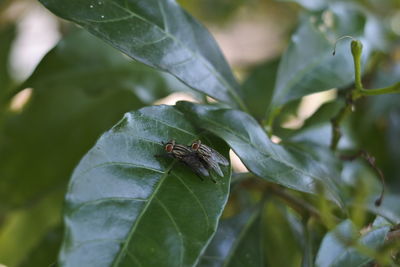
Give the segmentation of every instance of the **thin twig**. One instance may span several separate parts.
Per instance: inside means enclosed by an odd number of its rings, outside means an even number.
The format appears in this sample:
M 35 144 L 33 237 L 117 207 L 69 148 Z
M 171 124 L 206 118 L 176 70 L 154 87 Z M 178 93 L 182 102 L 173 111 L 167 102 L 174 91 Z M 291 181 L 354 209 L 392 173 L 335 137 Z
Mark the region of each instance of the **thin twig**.
M 268 187 L 269 191 L 281 198 L 286 202 L 295 210 L 304 217 L 305 215 L 310 216 L 316 217 L 317 219 L 321 219 L 321 215 L 318 210 L 305 201 L 292 195 L 287 192 L 282 188 L 279 186 L 273 184 L 269 184 Z
M 352 155 L 341 155 L 340 159 L 345 160 L 352 161 L 358 158 L 362 158 L 365 159 L 378 175 L 381 181 L 382 188 L 380 196 L 375 202 L 375 206 L 380 206 L 382 202 L 384 196 L 385 184 L 384 176 L 381 170 L 376 166 L 376 162 L 374 157 L 370 155 L 367 151 L 363 150 L 359 150 L 358 152 Z

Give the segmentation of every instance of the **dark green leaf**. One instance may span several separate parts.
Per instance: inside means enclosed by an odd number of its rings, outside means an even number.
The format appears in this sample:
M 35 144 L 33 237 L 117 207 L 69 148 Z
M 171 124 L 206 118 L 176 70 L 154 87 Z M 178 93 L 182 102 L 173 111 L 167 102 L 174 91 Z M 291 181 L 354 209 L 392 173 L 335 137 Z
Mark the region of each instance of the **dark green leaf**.
M 9 71 L 9 58 L 13 40 L 14 40 L 16 32 L 15 25 L 5 25 L 5 27 L 0 27 L 0 100 L 3 101 L 2 97 L 3 97 L 7 94 L 10 85 L 11 79 Z
M 300 266 L 302 254 L 301 247 L 298 241 L 305 241 L 303 240 L 298 240 L 293 226 L 293 222 L 291 222 L 293 215 L 288 207 L 284 205 L 278 200 L 271 198 L 271 201 L 268 201 L 265 206 L 262 223 L 263 223 L 263 228 L 264 244 L 265 248 L 264 252 L 265 256 L 266 266 Z
M 4 127 L 0 132 L 0 209 L 24 205 L 59 186 L 64 186 L 69 178 L 75 165 L 88 149 L 93 145 L 100 134 L 117 122 L 126 111 L 143 106 L 144 103 L 164 95 L 169 91 L 163 75 L 128 60 L 120 53 L 85 32 L 79 32 L 62 41 L 51 51 L 47 54 L 24 86 L 33 88 L 32 98 L 21 113 L 10 115 L 5 122 Z M 138 94 L 143 101 L 139 101 Z
M 227 200 L 229 188 L 230 168 L 223 167 L 224 176 L 215 184 L 209 179 L 201 181 L 192 170 L 168 158 L 154 156 L 163 153 L 164 148 L 161 142 L 173 139 L 182 144 L 188 144 L 200 137 L 196 131 L 178 110 L 168 106 L 153 106 L 129 113 L 116 125 L 101 137 L 97 143 L 86 155 L 75 170 L 68 190 L 65 216 L 66 228 L 66 236 L 59 259 L 61 266 L 191 266 L 198 261 L 201 253 L 211 238 L 215 230 L 220 216 Z M 229 152 L 227 146 L 221 146 L 221 142 L 209 142 L 209 138 L 202 140 L 225 155 Z
M 198 266 L 212 267 L 225 266 L 264 266 L 263 261 L 263 251 L 261 239 L 260 226 L 261 220 L 259 207 L 253 207 L 252 209 L 248 209 L 233 217 L 221 221 L 218 227 L 218 229 L 213 239 L 202 256 Z
M 194 120 L 198 126 L 207 130 L 225 140 L 240 158 L 248 169 L 255 174 L 270 181 L 281 184 L 287 187 L 306 192 L 316 192 L 317 183 L 324 186 L 330 198 L 334 199 L 337 203 L 341 203 L 338 189 L 335 181 L 332 177 L 331 166 L 334 162 L 319 162 L 319 159 L 312 154 L 297 148 L 293 149 L 286 149 L 285 147 L 272 143 L 258 123 L 249 115 L 240 111 L 228 109 L 222 109 L 215 106 L 199 105 L 186 102 L 178 102 L 177 107 Z
M 60 222 L 60 224 L 56 226 L 49 229 L 44 235 L 42 239 L 38 245 L 33 249 L 21 264 L 19 264 L 19 267 L 52 267 L 52 264 L 56 263 L 58 252 L 62 241 L 62 237 L 63 229 Z
M 372 249 L 376 249 L 383 244 L 387 233 L 390 229 L 390 225 L 383 219 L 378 217 L 373 224 L 372 229 L 358 238 L 358 235 L 354 226 L 350 220 L 347 220 L 338 225 L 334 230 L 330 232 L 324 237 L 315 262 L 316 266 L 331 267 L 335 266 L 346 267 L 363 266 L 373 259 L 365 255 L 361 254 L 353 247 L 347 246 L 345 242 L 349 242 L 355 238 L 357 238 L 357 243 L 362 246 Z
M 236 107 L 243 107 L 242 101 L 238 95 L 238 85 L 216 43 L 208 31 L 187 13 L 173 0 L 166 1 L 150 0 L 145 1 L 133 0 L 109 0 L 91 1 L 69 0 L 40 0 L 40 2 L 57 15 L 80 25 L 92 33 L 133 58 L 148 65 L 170 73 L 178 78 L 194 89 L 209 95 L 217 99 Z
M 49 230 L 56 226 L 61 224 L 61 216 L 60 211 L 63 204 L 63 190 L 56 190 L 51 193 L 46 195 L 39 201 L 30 203 L 31 205 L 24 209 L 15 210 L 6 214 L 4 219 L 4 223 L 0 229 L 0 263 L 9 266 L 18 266 L 28 259 L 27 258 L 39 245 Z M 47 254 L 45 251 L 43 254 Z M 34 266 L 33 264 L 28 266 Z M 51 262 L 46 263 L 50 264 Z M 48 265 L 40 265 L 44 266 Z
M 243 85 L 242 93 L 244 101 L 249 110 L 250 114 L 254 116 L 258 120 L 265 120 L 269 107 L 274 88 L 277 71 L 279 63 L 279 60 L 273 60 L 265 63 L 252 69 L 249 76 Z
M 314 258 L 313 245 L 313 232 L 311 228 L 308 224 L 303 227 L 304 235 L 303 255 L 302 262 L 302 267 L 312 267 L 314 266 L 313 262 Z

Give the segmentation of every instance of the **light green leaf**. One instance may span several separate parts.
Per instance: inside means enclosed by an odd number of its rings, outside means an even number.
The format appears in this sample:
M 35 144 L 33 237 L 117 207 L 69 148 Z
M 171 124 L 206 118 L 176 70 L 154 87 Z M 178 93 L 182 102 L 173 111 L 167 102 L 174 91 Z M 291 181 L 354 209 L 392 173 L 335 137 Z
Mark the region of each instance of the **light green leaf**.
M 329 197 L 335 200 L 340 206 L 342 201 L 340 195 L 337 185 L 337 177 L 332 170 L 337 162 L 329 152 L 325 150 L 326 157 L 333 161 L 332 162 L 320 162 L 318 153 L 322 151 L 303 150 L 300 148 L 289 149 L 279 145 L 272 143 L 258 123 L 250 116 L 246 113 L 237 110 L 227 109 L 222 109 L 215 106 L 205 105 L 201 105 L 185 102 L 178 102 L 177 107 L 181 110 L 195 122 L 197 126 L 207 130 L 225 140 L 240 158 L 249 170 L 260 177 L 296 190 L 312 193 L 316 192 L 318 184 L 323 186 L 326 190 Z
M 244 107 L 238 93 L 238 85 L 215 41 L 206 29 L 196 21 L 173 0 L 164 1 L 154 0 L 141 1 L 137 0 L 102 0 L 98 1 L 62 0 L 40 0 L 41 3 L 57 15 L 80 25 L 95 35 L 131 57 L 150 66 L 170 73 L 181 80 L 192 88 L 231 105 L 235 107 Z
M 337 87 L 341 87 L 351 82 L 354 75 L 351 55 L 348 42 L 344 41 L 339 45 L 335 56 L 332 55 L 333 43 L 327 40 L 325 36 L 316 28 L 318 27 L 308 20 L 306 20 L 292 37 L 291 42 L 280 63 L 276 85 L 272 102 L 277 106 L 284 104 L 291 100 L 313 93 Z
M 59 259 L 60 266 L 191 266 L 196 263 L 215 231 L 219 219 L 228 197 L 230 178 L 230 168 L 223 167 L 224 176 L 215 184 L 209 179 L 202 181 L 189 168 L 170 158 L 155 157 L 165 151 L 161 142 L 173 139 L 182 144 L 188 144 L 199 138 L 199 134 L 177 109 L 167 106 L 152 106 L 127 114 L 120 122 L 102 136 L 97 143 L 84 157 L 74 172 L 67 194 L 65 217 L 66 235 Z M 202 137 L 203 141 L 226 156 L 229 149 L 219 141 Z
M 354 226 L 350 220 L 346 220 L 340 224 L 332 231 L 327 234 L 322 241 L 321 246 L 317 255 L 315 263 L 316 266 L 330 267 L 337 266 L 346 267 L 363 266 L 369 262 L 372 259 L 366 255 L 360 254 L 354 247 L 350 247 L 344 244 L 357 237 L 358 235 Z M 383 244 L 387 233 L 390 229 L 390 224 L 386 222 L 381 218 L 377 218 L 374 223 L 372 229 L 357 239 L 358 244 L 372 249 L 376 249 Z
M 277 108 L 291 100 L 296 99 L 309 94 L 326 90 L 333 88 L 341 88 L 352 83 L 354 79 L 353 60 L 350 50 L 349 40 L 343 40 L 337 44 L 335 57 L 332 54 L 335 40 L 344 35 L 349 35 L 355 38 L 359 38 L 363 44 L 363 64 L 367 60 L 372 50 L 376 48 L 376 43 L 375 38 L 370 35 L 373 28 L 378 27 L 378 22 L 368 15 L 360 8 L 354 4 L 344 3 L 333 3 L 329 8 L 320 14 L 307 16 L 302 21 L 299 27 L 292 36 L 288 48 L 284 54 L 279 66 L 277 79 L 272 104 Z

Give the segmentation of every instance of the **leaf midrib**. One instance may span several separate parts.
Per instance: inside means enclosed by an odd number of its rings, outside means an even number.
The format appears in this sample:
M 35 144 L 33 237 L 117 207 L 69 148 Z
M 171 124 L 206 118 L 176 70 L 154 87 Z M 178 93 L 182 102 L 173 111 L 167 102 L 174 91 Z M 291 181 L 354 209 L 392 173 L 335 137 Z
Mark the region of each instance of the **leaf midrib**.
M 120 250 L 113 264 L 111 265 L 114 267 L 118 267 L 121 260 L 122 260 L 123 252 L 128 250 L 127 248 L 132 237 L 136 230 L 136 229 L 141 221 L 141 219 L 144 215 L 155 197 L 159 190 L 169 174 L 168 175 L 169 172 L 172 168 L 175 162 L 174 160 L 166 170 L 166 172 L 162 175 L 158 184 L 153 193 L 148 200 L 140 214 L 129 232 L 127 237 L 123 246 Z

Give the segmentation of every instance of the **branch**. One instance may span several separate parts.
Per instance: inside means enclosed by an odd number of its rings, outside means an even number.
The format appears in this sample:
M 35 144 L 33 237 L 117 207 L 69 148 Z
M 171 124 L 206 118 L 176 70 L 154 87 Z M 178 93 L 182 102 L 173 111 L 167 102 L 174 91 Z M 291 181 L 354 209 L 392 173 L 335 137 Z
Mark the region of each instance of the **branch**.
M 358 99 L 364 96 L 380 95 L 383 94 L 400 93 L 400 81 L 390 86 L 384 88 L 370 89 L 365 89 L 362 84 L 361 77 L 361 65 L 362 43 L 357 40 L 352 40 L 351 45 L 351 52 L 353 57 L 355 77 L 355 88 L 351 89 L 348 93 L 346 99 L 346 104 L 332 120 L 331 119 L 332 127 L 331 150 L 335 151 L 342 135 L 340 129 L 340 125 L 341 123 L 347 115 L 349 113 L 353 110 L 354 102 Z
M 383 173 L 382 172 L 376 165 L 375 158 L 368 153 L 368 152 L 364 150 L 361 150 L 356 153 L 352 155 L 342 155 L 340 158 L 343 160 L 347 160 L 351 161 L 360 157 L 366 160 L 371 167 L 372 167 L 379 177 L 380 179 L 382 188 L 380 196 L 375 202 L 375 206 L 380 206 L 382 202 L 384 195 L 385 182 Z
M 295 196 L 288 193 L 283 189 L 279 186 L 273 184 L 269 184 L 268 187 L 269 191 L 281 198 L 293 208 L 293 209 L 304 217 L 306 215 L 316 217 L 317 219 L 321 219 L 321 215 L 318 210 L 302 199 L 298 198 Z

